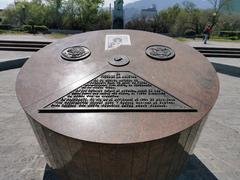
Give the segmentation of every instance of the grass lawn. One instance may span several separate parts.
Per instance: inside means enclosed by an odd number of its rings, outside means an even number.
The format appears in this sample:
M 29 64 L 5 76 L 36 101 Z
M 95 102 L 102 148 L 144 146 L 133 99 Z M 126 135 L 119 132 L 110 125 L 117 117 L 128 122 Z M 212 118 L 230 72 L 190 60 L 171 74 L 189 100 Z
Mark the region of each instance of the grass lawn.
M 21 31 L 5 30 L 0 30 L 0 35 L 10 34 L 13 35 L 26 35 L 28 34 L 33 35 L 27 32 Z M 217 36 L 211 36 L 210 39 L 211 41 L 226 42 L 240 42 L 240 39 L 236 40 L 233 40 L 229 38 L 225 38 Z M 64 38 L 70 35 L 71 34 L 57 33 L 53 33 L 49 34 L 40 34 L 38 35 L 43 35 L 51 38 L 58 39 Z M 181 42 L 192 41 L 200 41 L 203 39 L 199 38 L 194 38 L 196 39 L 181 37 L 175 37 L 175 39 Z
M 30 34 L 28 33 L 23 31 L 19 31 L 5 30 L 0 30 L 0 35 L 8 34 L 17 35 L 21 35 Z
M 59 39 L 64 38 L 68 36 L 69 36 L 69 34 L 57 33 L 53 33 L 45 35 L 51 38 Z
M 175 38 L 175 39 L 181 42 L 191 41 L 193 39 L 181 37 L 179 37 Z
M 210 40 L 222 42 L 240 42 L 240 39 L 236 40 L 229 39 L 215 36 L 212 36 L 214 37 L 210 38 Z

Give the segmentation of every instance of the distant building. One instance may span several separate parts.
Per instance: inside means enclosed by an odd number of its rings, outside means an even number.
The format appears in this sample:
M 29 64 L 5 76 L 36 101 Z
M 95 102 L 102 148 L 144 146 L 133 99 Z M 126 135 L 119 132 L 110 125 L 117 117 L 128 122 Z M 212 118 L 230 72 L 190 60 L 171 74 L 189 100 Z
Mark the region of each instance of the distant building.
M 115 29 L 123 29 L 124 25 L 124 17 L 123 2 L 124 4 L 123 0 L 115 0 L 114 3 L 113 18 L 113 23 L 112 28 Z
M 149 20 L 152 20 L 157 13 L 156 5 L 154 3 L 151 8 L 143 9 L 141 11 L 141 17 Z
M 240 1 L 238 0 L 232 0 L 230 4 L 232 4 L 230 6 L 231 10 L 235 12 L 239 12 L 240 14 Z
M 240 0 L 233 0 L 229 1 L 228 7 L 227 5 L 224 9 L 224 11 L 239 13 L 240 13 Z

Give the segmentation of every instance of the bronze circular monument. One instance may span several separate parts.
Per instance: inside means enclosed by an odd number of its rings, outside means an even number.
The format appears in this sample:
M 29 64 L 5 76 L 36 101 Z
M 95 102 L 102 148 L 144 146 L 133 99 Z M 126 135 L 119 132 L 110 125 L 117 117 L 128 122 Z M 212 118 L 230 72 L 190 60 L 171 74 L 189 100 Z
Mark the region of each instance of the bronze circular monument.
M 152 45 L 146 48 L 146 54 L 150 57 L 157 60 L 168 60 L 172 59 L 175 55 L 175 52 L 169 47 L 161 45 Z
M 72 46 L 74 47 L 69 47 L 64 49 L 63 51 L 62 49 L 61 56 L 62 58 L 70 61 L 75 61 L 84 59 L 88 57 L 91 53 L 89 49 L 83 46 Z
M 202 127 L 218 96 L 219 86 L 218 78 L 213 67 L 204 56 L 192 48 L 166 36 L 147 32 L 128 30 L 107 30 L 90 32 L 72 36 L 51 44 L 37 52 L 25 63 L 18 76 L 16 86 L 16 90 L 19 101 L 27 115 L 49 166 L 56 170 L 61 179 L 147 179 L 173 179 L 178 176 L 188 156 L 192 151 Z M 152 46 L 169 47 L 174 54 L 169 61 L 158 61 L 146 55 L 146 49 Z M 62 51 L 70 47 L 86 47 L 91 53 L 82 60 L 78 61 L 66 61 L 62 56 Z M 124 66 L 111 65 L 111 62 L 118 64 L 124 59 L 115 57 L 120 55 L 129 60 Z M 120 44 L 113 41 L 117 38 L 121 39 Z M 156 52 L 155 55 L 162 55 L 162 52 Z M 171 55 L 167 49 L 167 55 Z

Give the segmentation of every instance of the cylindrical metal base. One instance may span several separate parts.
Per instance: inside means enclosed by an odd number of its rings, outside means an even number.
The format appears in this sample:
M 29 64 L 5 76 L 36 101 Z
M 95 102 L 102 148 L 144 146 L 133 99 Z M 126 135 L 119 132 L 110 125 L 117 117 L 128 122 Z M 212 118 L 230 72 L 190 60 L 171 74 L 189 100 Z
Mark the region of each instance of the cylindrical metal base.
M 61 179 L 81 179 L 85 180 L 92 179 L 116 180 L 120 179 L 124 180 L 131 179 L 142 180 L 161 179 L 175 179 L 179 174 L 186 161 L 188 156 L 192 151 L 206 118 L 189 128 L 181 132 L 165 138 L 148 142 L 131 144 L 106 144 L 87 142 L 70 138 L 54 132 L 46 128 L 30 117 L 28 116 L 36 136 L 49 166 L 54 169 Z

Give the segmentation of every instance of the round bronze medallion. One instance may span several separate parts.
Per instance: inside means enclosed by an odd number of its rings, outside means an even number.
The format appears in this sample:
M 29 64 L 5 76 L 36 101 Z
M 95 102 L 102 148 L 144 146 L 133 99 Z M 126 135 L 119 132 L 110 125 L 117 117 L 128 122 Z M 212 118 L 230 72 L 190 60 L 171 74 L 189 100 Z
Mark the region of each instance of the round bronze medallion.
M 112 64 L 111 65 L 119 67 L 124 66 L 128 64 L 129 64 L 130 61 L 128 57 L 124 55 L 116 55 L 112 57 L 111 57 L 108 62 L 110 63 L 108 64 Z
M 161 45 L 154 45 L 147 47 L 145 52 L 146 52 L 147 55 L 152 58 L 158 60 L 169 60 L 173 58 L 174 58 L 175 54 L 174 50 L 169 47 Z
M 82 46 L 72 46 L 74 47 L 69 47 L 65 49 L 61 52 L 61 57 L 66 60 L 72 61 L 76 61 L 85 59 L 86 58 L 91 54 L 90 50 L 86 47 Z

